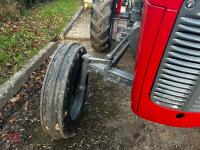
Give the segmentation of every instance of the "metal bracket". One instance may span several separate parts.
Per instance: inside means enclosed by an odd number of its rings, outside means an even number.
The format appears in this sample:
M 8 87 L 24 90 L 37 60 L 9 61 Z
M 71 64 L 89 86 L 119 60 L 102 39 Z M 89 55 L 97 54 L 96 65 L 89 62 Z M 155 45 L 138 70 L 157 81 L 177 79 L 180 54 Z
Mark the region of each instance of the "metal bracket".
M 82 87 L 84 90 L 84 86 L 85 80 L 86 80 L 89 73 L 93 72 L 93 73 L 101 75 L 104 79 L 126 86 L 130 87 L 132 84 L 133 77 L 132 73 L 131 73 L 115 68 L 120 60 L 123 56 L 129 47 L 130 46 L 130 42 L 129 33 L 117 46 L 114 50 L 109 53 L 105 59 L 97 58 L 93 57 L 88 54 L 83 55 L 83 61 L 81 75 L 80 83 L 79 86 L 81 91 Z M 137 30 L 138 28 L 138 24 L 134 24 L 132 27 L 133 30 Z
M 101 76 L 106 80 L 108 80 L 112 82 L 118 83 L 125 86 L 130 87 L 131 87 L 133 78 L 132 74 L 128 72 L 112 67 L 110 68 L 107 67 L 109 62 L 109 60 L 105 59 L 103 59 L 92 57 L 88 54 L 85 54 L 83 57 L 83 61 L 84 59 L 82 66 L 81 77 L 79 86 L 80 88 L 78 89 L 84 89 L 84 84 L 87 77 L 89 73 L 93 73 L 97 74 Z
M 117 45 L 115 49 L 109 53 L 105 59 L 97 58 L 93 57 L 88 54 L 83 55 L 83 62 L 82 66 L 81 77 L 79 87 L 80 90 L 86 88 L 84 87 L 85 82 L 87 79 L 88 74 L 92 72 L 100 75 L 105 79 L 113 82 L 118 83 L 122 85 L 130 87 L 132 84 L 133 77 L 132 73 L 131 73 L 115 68 L 129 47 L 130 45 L 130 33 L 128 33 L 124 39 Z M 137 30 L 140 25 L 140 24 L 135 23 L 134 25 L 133 23 L 132 29 L 133 31 Z
M 98 63 L 91 63 L 89 66 L 89 72 L 93 72 L 97 74 L 102 76 L 105 80 L 108 80 L 112 82 L 119 83 L 119 84 L 124 86 L 131 87 L 133 78 L 132 74 L 122 70 L 116 68 L 106 69 L 106 65 Z

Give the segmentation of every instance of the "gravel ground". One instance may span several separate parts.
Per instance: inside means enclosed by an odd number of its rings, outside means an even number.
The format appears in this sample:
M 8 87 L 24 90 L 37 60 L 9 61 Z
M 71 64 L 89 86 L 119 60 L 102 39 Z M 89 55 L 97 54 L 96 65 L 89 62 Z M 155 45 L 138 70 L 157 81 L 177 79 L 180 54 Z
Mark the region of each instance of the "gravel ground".
M 75 134 L 65 140 L 53 141 L 42 129 L 39 118 L 39 109 L 40 91 L 47 64 L 49 61 L 48 59 L 37 71 L 33 73 L 30 79 L 10 102 L 0 112 L 0 134 L 1 138 L 0 145 L 0 149 L 25 149 L 29 150 L 34 149 L 53 149 L 57 150 L 70 149 L 107 149 L 154 150 L 158 150 L 162 149 L 167 150 L 200 150 L 200 129 L 184 129 L 174 128 L 156 124 L 142 119 L 133 114 L 130 107 L 130 89 L 105 81 L 97 75 L 91 74 L 89 78 L 89 85 L 85 110 L 80 126 Z M 131 71 L 133 67 L 133 60 L 131 52 L 129 50 L 121 62 L 120 62 L 119 67 Z M 88 50 L 92 55 L 103 57 L 105 54 L 92 53 L 89 41 L 85 40 L 84 41 L 80 41 Z M 87 23 L 89 25 L 88 12 L 84 12 L 82 16 L 80 17 L 78 22 L 83 23 Z M 79 23 L 75 25 L 76 30 L 78 30 Z

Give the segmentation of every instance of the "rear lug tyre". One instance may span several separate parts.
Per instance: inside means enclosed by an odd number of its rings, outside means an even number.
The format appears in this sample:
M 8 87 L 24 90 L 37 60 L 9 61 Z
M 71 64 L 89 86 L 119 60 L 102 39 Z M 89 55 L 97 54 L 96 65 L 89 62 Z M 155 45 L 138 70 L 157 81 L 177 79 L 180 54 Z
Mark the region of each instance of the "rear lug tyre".
M 110 46 L 110 41 L 112 37 L 110 37 L 111 35 L 111 31 L 110 31 L 112 27 L 111 22 L 113 0 L 93 0 L 93 3 L 91 15 L 91 19 L 90 32 L 91 42 L 92 48 L 96 51 L 100 52 L 104 52 L 108 50 Z

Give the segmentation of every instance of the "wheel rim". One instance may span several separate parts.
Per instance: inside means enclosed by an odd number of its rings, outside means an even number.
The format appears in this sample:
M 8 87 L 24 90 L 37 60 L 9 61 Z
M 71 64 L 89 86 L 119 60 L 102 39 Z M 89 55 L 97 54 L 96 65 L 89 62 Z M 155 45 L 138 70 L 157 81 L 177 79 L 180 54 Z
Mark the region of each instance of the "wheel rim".
M 79 118 L 81 110 L 84 104 L 85 89 L 84 91 L 81 91 L 79 88 L 79 84 L 81 76 L 81 72 L 82 66 L 80 64 L 80 60 L 76 62 L 78 65 L 78 66 L 74 68 L 75 73 L 74 76 L 75 74 L 74 80 L 72 84 L 71 91 L 72 89 L 72 94 L 70 98 L 70 107 L 69 109 L 71 121 L 72 119 L 73 121 L 77 119 L 78 118 Z
M 80 112 L 83 104 L 84 94 L 85 93 L 79 90 L 76 90 L 75 95 L 74 97 L 73 95 L 70 101 L 70 116 L 72 120 L 76 120 L 76 118 L 78 118 Z

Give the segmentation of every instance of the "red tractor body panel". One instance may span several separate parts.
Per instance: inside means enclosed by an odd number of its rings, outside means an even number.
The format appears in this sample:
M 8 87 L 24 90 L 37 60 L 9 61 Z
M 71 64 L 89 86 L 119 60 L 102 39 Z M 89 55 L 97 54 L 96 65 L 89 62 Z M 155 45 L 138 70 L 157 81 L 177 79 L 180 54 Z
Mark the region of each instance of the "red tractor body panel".
M 181 5 L 183 1 L 184 0 L 147 0 L 146 2 L 152 5 L 161 7 L 169 9 L 178 10 L 179 10 Z
M 144 8 L 140 38 L 137 53 L 135 68 L 135 75 L 133 83 L 131 102 L 132 100 L 132 109 L 134 113 L 140 116 L 145 119 L 167 125 L 179 127 L 196 127 L 200 126 L 200 113 L 184 112 L 167 108 L 157 105 L 151 100 L 150 95 L 162 57 L 167 44 L 179 11 L 179 10 L 183 3 L 183 0 L 146 0 L 144 3 Z

